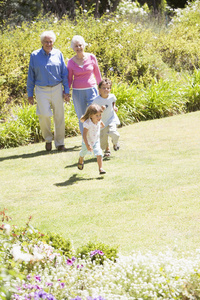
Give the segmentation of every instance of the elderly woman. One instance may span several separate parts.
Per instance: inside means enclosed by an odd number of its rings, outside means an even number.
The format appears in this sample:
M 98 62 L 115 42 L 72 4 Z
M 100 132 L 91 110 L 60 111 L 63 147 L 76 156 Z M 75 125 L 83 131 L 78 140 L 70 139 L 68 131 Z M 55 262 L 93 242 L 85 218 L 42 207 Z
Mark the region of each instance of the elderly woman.
M 62 53 L 57 49 L 53 48 L 56 37 L 53 31 L 46 31 L 41 34 L 42 49 L 33 51 L 30 58 L 27 83 L 28 99 L 30 104 L 34 103 L 33 97 L 34 89 L 35 87 L 35 92 L 37 104 L 37 108 L 36 112 L 39 117 L 39 119 L 42 135 L 46 143 L 46 150 L 51 152 L 52 146 L 53 135 L 51 131 L 51 117 L 54 116 L 54 139 L 55 147 L 60 151 L 65 151 L 66 149 L 64 145 L 65 130 L 64 107 L 63 97 L 67 102 L 69 100 L 68 72 Z M 64 88 L 63 92 L 62 84 Z
M 69 88 L 72 85 L 73 90 L 72 95 L 74 105 L 77 116 L 79 120 L 79 127 L 82 135 L 83 133 L 83 124 L 80 120 L 81 116 L 84 115 L 87 108 L 93 101 L 93 100 L 98 94 L 97 90 L 97 86 L 101 80 L 101 76 L 96 57 L 93 54 L 84 52 L 86 44 L 83 36 L 75 35 L 72 39 L 71 43 L 71 47 L 74 51 L 77 54 L 71 58 L 68 62 L 67 66 L 68 70 L 68 78 Z

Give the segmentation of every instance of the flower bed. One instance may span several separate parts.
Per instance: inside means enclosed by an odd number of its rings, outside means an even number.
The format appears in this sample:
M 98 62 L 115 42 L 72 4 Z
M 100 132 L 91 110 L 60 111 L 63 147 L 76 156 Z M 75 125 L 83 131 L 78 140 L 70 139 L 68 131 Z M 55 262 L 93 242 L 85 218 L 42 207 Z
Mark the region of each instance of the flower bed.
M 138 252 L 134 252 L 128 256 L 119 255 L 114 258 L 107 258 L 102 249 L 97 249 L 93 248 L 86 256 L 82 254 L 74 256 L 75 252 L 71 251 L 70 258 L 63 255 L 60 250 L 38 239 L 30 239 L 30 232 L 33 231 L 28 222 L 22 233 L 23 239 L 18 233 L 14 234 L 15 229 L 10 230 L 9 225 L 4 223 L 1 227 L 0 252 L 0 299 L 25 300 L 36 300 L 40 299 L 55 300 L 100 300 L 163 299 L 199 299 L 200 295 L 200 250 L 180 257 L 177 253 L 173 253 L 169 251 L 156 255 L 150 252 L 145 254 Z

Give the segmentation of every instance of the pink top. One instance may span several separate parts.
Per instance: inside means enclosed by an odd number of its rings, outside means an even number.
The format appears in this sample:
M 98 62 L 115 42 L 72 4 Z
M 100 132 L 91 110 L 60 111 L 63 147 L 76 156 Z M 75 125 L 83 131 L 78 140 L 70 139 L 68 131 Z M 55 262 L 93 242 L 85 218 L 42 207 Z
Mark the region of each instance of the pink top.
M 74 62 L 72 58 L 68 61 L 67 67 L 68 71 L 68 79 L 69 89 L 71 86 L 75 89 L 84 89 L 93 87 L 101 81 L 101 76 L 97 60 L 95 56 L 95 55 L 88 53 L 88 57 L 87 58 L 84 62 L 82 66 L 80 66 L 75 62 Z

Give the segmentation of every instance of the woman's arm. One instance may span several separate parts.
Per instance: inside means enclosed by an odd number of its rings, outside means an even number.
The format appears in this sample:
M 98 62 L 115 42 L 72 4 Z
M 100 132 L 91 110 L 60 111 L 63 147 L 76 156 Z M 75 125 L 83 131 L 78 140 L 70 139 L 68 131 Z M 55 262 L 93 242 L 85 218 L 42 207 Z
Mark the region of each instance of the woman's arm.
M 67 64 L 68 76 L 68 85 L 70 89 L 72 84 L 73 78 L 73 72 L 71 64 L 71 63 L 70 59 Z
M 95 56 L 96 55 L 92 55 L 94 67 L 94 74 L 98 85 L 101 80 L 102 80 L 101 75 L 98 64 L 97 60 Z

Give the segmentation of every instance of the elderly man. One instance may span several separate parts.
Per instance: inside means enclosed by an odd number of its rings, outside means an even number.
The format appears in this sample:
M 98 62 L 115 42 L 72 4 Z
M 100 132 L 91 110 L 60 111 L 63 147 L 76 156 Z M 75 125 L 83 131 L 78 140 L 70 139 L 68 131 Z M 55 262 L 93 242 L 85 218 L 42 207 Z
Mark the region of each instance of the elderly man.
M 56 37 L 53 31 L 46 31 L 42 33 L 41 38 L 42 48 L 31 53 L 29 67 L 27 83 L 28 99 L 29 103 L 33 104 L 34 100 L 33 99 L 34 88 L 35 88 L 35 92 L 37 104 L 37 108 L 36 112 L 39 117 L 39 120 L 43 138 L 45 139 L 47 151 L 51 151 L 52 145 L 53 135 L 51 131 L 51 117 L 54 116 L 54 139 L 55 147 L 60 151 L 65 151 L 66 149 L 64 145 L 65 130 L 64 107 L 64 100 L 69 101 L 68 71 L 62 54 L 58 49 L 53 48 Z M 64 88 L 63 92 L 62 84 Z

